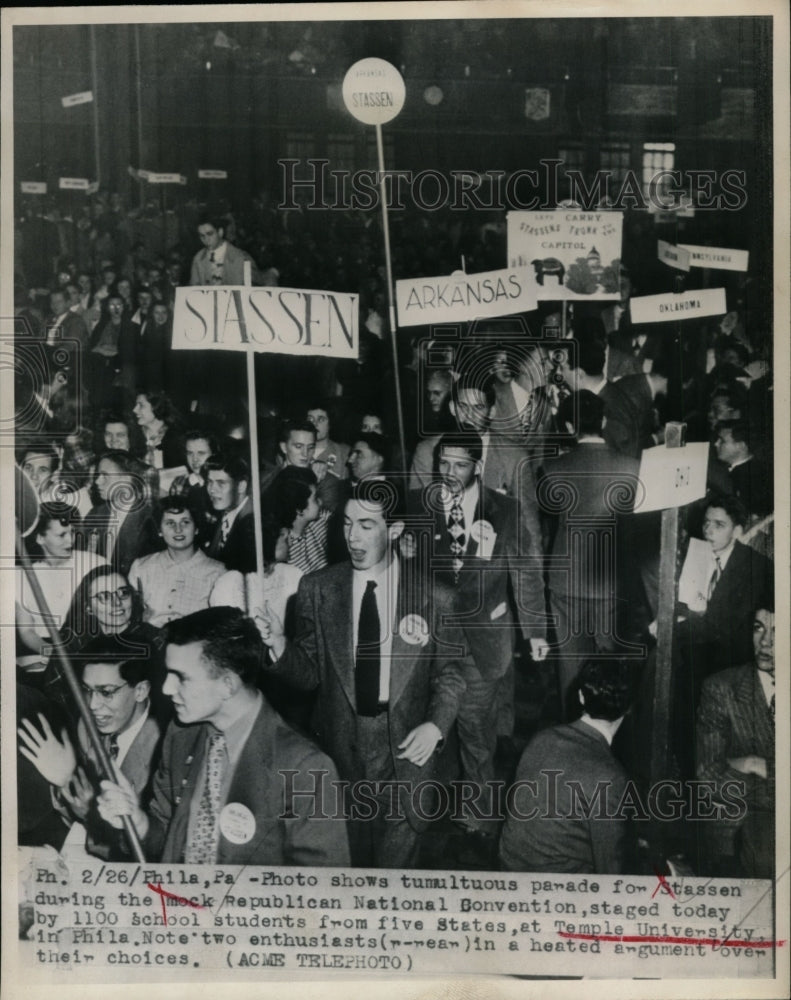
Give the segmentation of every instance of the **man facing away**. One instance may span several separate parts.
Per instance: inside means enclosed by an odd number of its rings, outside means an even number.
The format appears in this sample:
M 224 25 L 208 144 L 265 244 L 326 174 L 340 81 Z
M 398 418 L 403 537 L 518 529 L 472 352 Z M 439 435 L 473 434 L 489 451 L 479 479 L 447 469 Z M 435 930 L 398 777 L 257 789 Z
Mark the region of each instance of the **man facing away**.
M 122 815 L 129 815 L 142 841 L 147 858 L 169 863 L 346 866 L 349 859 L 345 822 L 316 812 L 309 799 L 287 795 L 287 772 L 297 773 L 306 785 L 310 775 L 327 786 L 326 801 L 331 801 L 328 783 L 338 776 L 332 761 L 282 720 L 255 686 L 264 650 L 255 623 L 236 608 L 219 607 L 203 610 L 173 622 L 167 627 L 165 694 L 172 699 L 178 723 L 172 723 L 166 733 L 160 766 L 155 776 L 151 806 L 145 812 L 129 782 L 103 782 L 98 809 L 105 820 L 120 829 Z

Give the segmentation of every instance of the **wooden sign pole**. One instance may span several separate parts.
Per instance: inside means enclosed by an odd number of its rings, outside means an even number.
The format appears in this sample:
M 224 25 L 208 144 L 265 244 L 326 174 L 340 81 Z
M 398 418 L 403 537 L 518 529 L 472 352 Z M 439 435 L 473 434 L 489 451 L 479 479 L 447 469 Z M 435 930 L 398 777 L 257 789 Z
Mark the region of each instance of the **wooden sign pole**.
M 379 172 L 386 268 L 390 327 L 398 427 L 401 455 L 406 456 L 404 421 L 401 393 L 399 365 L 397 346 L 397 331 L 389 233 L 382 132 L 381 124 L 377 122 L 375 126 Z
M 263 551 L 262 506 L 259 466 L 259 455 L 256 390 L 254 361 L 255 357 L 253 350 L 247 350 L 246 355 L 246 368 L 248 399 L 250 450 L 251 461 L 250 470 L 254 519 L 254 531 L 256 555 L 256 574 L 260 587 L 260 593 L 263 594 Z M 247 259 L 243 265 L 245 286 L 252 286 L 251 262 Z M 245 585 L 245 596 L 248 614 L 252 611 L 249 595 L 249 588 Z

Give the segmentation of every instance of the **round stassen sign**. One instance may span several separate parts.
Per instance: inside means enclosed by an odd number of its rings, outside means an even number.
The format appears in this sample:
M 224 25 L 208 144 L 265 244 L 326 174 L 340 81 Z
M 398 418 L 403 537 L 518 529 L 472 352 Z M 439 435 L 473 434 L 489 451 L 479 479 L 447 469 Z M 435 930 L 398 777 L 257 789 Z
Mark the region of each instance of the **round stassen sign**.
M 399 71 L 387 61 L 373 57 L 358 60 L 346 73 L 342 87 L 342 93 L 345 105 L 351 114 L 358 120 L 369 125 L 384 124 L 394 119 L 402 110 L 405 99 L 405 83 Z

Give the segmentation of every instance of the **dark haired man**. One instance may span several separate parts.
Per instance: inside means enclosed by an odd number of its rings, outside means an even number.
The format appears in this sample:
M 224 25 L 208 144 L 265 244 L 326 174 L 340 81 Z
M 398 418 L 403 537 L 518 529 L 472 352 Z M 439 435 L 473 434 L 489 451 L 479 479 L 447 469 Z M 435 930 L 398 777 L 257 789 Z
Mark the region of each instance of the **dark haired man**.
M 484 787 L 494 779 L 494 760 L 498 731 L 498 711 L 504 688 L 509 707 L 513 702 L 512 670 L 517 623 L 535 661 L 544 660 L 548 649 L 545 637 L 546 614 L 541 566 L 526 543 L 518 501 L 482 486 L 481 477 L 482 438 L 473 431 L 443 435 L 438 444 L 438 468 L 442 483 L 439 493 L 432 496 L 432 489 L 411 495 L 411 512 L 433 517 L 432 573 L 456 590 L 459 606 L 464 618 L 464 631 L 473 661 L 465 666 L 466 694 L 459 710 L 457 722 L 463 777 Z M 466 832 L 485 835 L 492 825 L 471 812 L 461 822 Z M 479 809 L 488 812 L 485 799 Z M 480 846 L 493 846 L 485 841 Z
M 330 782 L 338 776 L 331 760 L 306 739 L 287 726 L 258 691 L 256 684 L 264 652 L 257 626 L 238 609 L 217 606 L 172 622 L 167 629 L 165 694 L 172 699 L 178 721 L 166 733 L 160 765 L 153 782 L 153 796 L 147 813 L 129 783 L 104 782 L 98 804 L 102 817 L 119 829 L 122 815 L 130 815 L 149 858 L 167 863 L 257 865 L 346 866 L 349 860 L 345 822 L 316 813 L 310 796 L 287 796 L 288 772 L 299 774 L 298 789 L 314 780 L 321 783 L 327 803 L 332 801 Z
M 754 612 L 752 629 L 753 657 L 751 662 L 713 674 L 704 682 L 697 723 L 697 778 L 716 783 L 715 802 L 729 798 L 725 786 L 728 781 L 744 783 L 747 812 L 736 819 L 704 824 L 709 842 L 711 874 L 752 878 L 772 878 L 774 869 L 775 737 L 775 628 L 773 602 L 768 600 Z
M 352 483 L 356 483 L 365 477 L 373 477 L 384 478 L 390 471 L 391 447 L 389 441 L 382 435 L 374 433 L 360 433 L 354 443 L 347 462 Z
M 244 285 L 244 262 L 249 261 L 251 265 L 251 279 L 253 284 L 262 284 L 262 278 L 252 257 L 229 242 L 225 237 L 226 220 L 206 218 L 200 221 L 197 231 L 203 247 L 193 258 L 189 284 L 194 286 L 219 285 Z
M 152 661 L 147 657 L 131 657 L 129 644 L 116 636 L 103 636 L 87 643 L 76 663 L 85 700 L 110 758 L 141 799 L 146 802 L 161 739 L 159 724 L 149 710 L 153 682 Z M 100 773 L 98 759 L 82 720 L 78 722 L 76 751 L 64 729 L 59 740 L 43 716 L 39 715 L 40 731 L 26 719 L 19 730 L 20 751 L 52 785 L 64 816 L 72 825 L 62 851 L 69 855 L 83 847 L 90 854 L 112 860 L 124 860 L 117 832 L 102 819 L 97 810 L 96 797 Z
M 734 493 L 745 505 L 749 514 L 759 517 L 764 517 L 774 509 L 773 482 L 773 471 L 770 465 L 755 456 L 752 450 L 750 428 L 744 420 L 724 420 L 717 423 L 715 428 L 716 436 L 714 446 L 718 460 L 727 467 L 728 480 Z
M 301 690 L 317 690 L 316 710 L 322 744 L 336 762 L 342 778 L 355 785 L 346 789 L 346 807 L 351 808 L 350 795 L 361 782 L 373 787 L 372 817 L 359 812 L 349 825 L 353 863 L 360 866 L 414 867 L 418 861 L 419 835 L 427 824 L 416 810 L 409 789 L 432 776 L 434 755 L 452 725 L 465 687 L 460 663 L 465 645 L 459 630 L 443 623 L 456 608 L 451 590 L 440 583 L 430 586 L 419 565 L 402 563 L 393 547 L 405 528 L 398 493 L 392 482 L 376 480 L 359 483 L 344 507 L 344 532 L 349 560 L 302 577 L 296 599 L 297 636 L 292 643 L 285 640 L 282 621 L 266 610 L 259 624 L 273 659 L 265 668 Z M 403 783 L 393 796 L 395 780 Z
M 530 741 L 518 765 L 512 796 L 500 843 L 500 860 L 506 870 L 584 874 L 617 874 L 625 870 L 627 819 L 618 814 L 618 807 L 627 786 L 627 774 L 609 749 L 631 701 L 630 664 L 616 660 L 591 660 L 585 663 L 579 674 L 579 698 L 583 716 L 570 724 L 543 729 Z M 588 801 L 590 809 L 580 805 Z
M 252 504 L 248 494 L 250 471 L 247 461 L 235 456 L 214 455 L 202 466 L 206 477 L 206 489 L 212 509 L 218 520 L 213 536 L 209 536 L 204 546 L 207 556 L 223 563 L 227 569 L 237 570 L 243 573 L 254 572 L 256 567 L 255 533 Z

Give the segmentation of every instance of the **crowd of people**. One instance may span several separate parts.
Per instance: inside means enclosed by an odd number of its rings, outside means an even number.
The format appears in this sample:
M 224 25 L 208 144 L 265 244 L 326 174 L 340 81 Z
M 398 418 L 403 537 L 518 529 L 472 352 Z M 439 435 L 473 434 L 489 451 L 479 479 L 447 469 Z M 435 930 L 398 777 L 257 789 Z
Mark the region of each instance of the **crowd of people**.
M 132 237 L 119 199 L 111 199 L 84 222 L 56 220 L 57 252 L 34 261 L 36 286 L 17 274 L 17 463 L 40 501 L 25 542 L 57 631 L 57 642 L 21 567 L 16 590 L 21 841 L 117 860 L 130 856 L 120 818 L 130 816 L 150 861 L 416 867 L 427 863 L 426 837 L 450 820 L 456 849 L 446 863 L 527 871 L 637 872 L 654 847 L 648 827 L 620 807 L 629 788 L 648 796 L 650 781 L 707 782 L 716 820 L 686 816 L 685 864 L 697 874 L 771 877 L 774 860 L 774 669 L 772 341 L 741 297 L 727 315 L 673 329 L 632 324 L 629 303 L 641 274 L 621 269 L 621 300 L 474 324 L 465 335 L 416 334 L 400 344 L 404 439 L 396 419 L 387 314 L 374 232 L 349 242 L 358 220 L 343 218 L 319 242 L 298 212 L 287 225 L 262 200 L 246 218 L 191 216 L 193 257 L 178 240 L 167 253 Z M 259 450 L 252 455 L 240 356 L 170 350 L 174 301 L 179 285 L 239 284 L 245 260 L 256 283 L 360 292 L 360 349 L 357 361 L 256 357 Z M 683 423 L 687 442 L 710 442 L 706 495 L 680 511 L 679 581 L 672 640 L 673 684 L 667 774 L 649 774 L 658 614 L 671 595 L 660 593 L 660 515 L 639 512 L 641 455 L 676 436 Z M 402 274 L 450 271 L 460 250 L 480 268 L 501 266 L 502 228 L 463 220 L 422 233 L 406 225 L 394 259 Z M 528 674 L 549 678 L 527 746 L 514 737 L 520 681 Z M 114 781 L 104 774 L 55 647 L 66 651 L 78 675 L 85 703 L 115 767 Z M 577 807 L 594 799 L 605 784 L 614 798 L 606 816 Z M 521 806 L 501 788 L 529 790 Z M 560 797 L 541 780 L 560 773 Z M 503 771 L 504 746 L 520 758 Z

